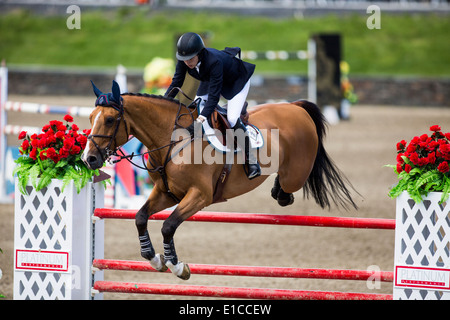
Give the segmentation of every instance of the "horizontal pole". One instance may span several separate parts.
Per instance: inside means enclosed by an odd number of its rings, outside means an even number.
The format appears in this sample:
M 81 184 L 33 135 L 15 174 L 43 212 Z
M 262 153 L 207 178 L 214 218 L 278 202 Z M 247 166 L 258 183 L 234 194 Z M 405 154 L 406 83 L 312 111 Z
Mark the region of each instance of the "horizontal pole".
M 286 225 L 309 226 L 330 227 L 353 228 L 380 229 L 395 229 L 395 219 L 362 218 L 344 217 L 310 216 L 288 215 L 263 214 L 247 213 L 217 212 L 201 211 L 186 220 L 188 221 L 211 222 L 238 223 L 259 224 Z M 125 219 L 135 219 L 136 210 L 122 209 L 96 208 L 94 215 L 100 218 Z M 149 217 L 149 220 L 165 220 L 173 211 L 164 210 Z
M 234 276 L 269 277 L 290 278 L 303 278 L 326 279 L 355 280 L 366 280 L 371 279 L 386 282 L 393 282 L 393 272 L 384 271 L 376 272 L 361 270 L 351 270 L 304 268 L 276 267 L 246 266 L 224 265 L 189 264 L 190 270 L 192 274 L 209 275 Z M 157 272 L 150 264 L 149 262 L 141 261 L 113 260 L 107 259 L 94 259 L 93 266 L 102 270 L 142 271 L 149 272 Z
M 7 135 L 20 135 L 18 134 L 22 131 L 26 131 L 30 136 L 35 133 L 38 134 L 42 132 L 42 128 L 38 127 L 26 126 L 15 125 L 7 124 L 3 129 L 3 133 Z
M 267 51 L 242 51 L 241 54 L 243 60 L 305 60 L 315 57 L 309 53 L 309 52 L 305 50 L 293 51 L 288 51 L 280 50 L 276 51 L 272 50 Z
M 170 295 L 193 296 L 231 298 L 265 299 L 280 300 L 392 300 L 392 295 L 386 294 L 353 293 L 339 292 L 313 291 L 261 288 L 242 288 L 211 286 L 160 284 L 138 283 L 105 281 L 98 281 L 94 283 L 94 289 L 100 292 L 134 293 L 147 294 Z
M 31 113 L 36 114 L 36 113 L 47 114 L 69 114 L 75 116 L 85 117 L 89 117 L 90 113 L 94 110 L 92 107 L 65 106 L 61 106 L 35 103 L 19 102 L 7 101 L 5 105 L 5 110 L 8 111 L 27 113 Z

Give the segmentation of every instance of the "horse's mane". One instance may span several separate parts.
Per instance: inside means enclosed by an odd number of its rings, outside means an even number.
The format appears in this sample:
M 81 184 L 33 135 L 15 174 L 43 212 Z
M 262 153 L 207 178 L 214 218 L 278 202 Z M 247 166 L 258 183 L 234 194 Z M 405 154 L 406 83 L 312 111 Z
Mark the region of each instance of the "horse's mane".
M 178 104 L 179 106 L 180 102 L 180 101 L 176 99 L 173 98 L 160 95 L 156 95 L 144 93 L 133 93 L 127 92 L 129 93 L 124 93 L 120 95 L 123 96 L 135 96 L 147 98 L 151 98 L 160 99 L 174 103 Z

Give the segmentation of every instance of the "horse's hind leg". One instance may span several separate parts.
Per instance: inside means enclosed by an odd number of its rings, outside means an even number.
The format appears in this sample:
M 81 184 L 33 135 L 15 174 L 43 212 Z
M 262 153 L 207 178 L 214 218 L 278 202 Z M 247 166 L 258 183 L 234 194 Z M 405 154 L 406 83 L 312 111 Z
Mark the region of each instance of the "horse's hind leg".
M 280 206 L 285 206 L 293 204 L 294 200 L 294 197 L 292 193 L 286 193 L 282 188 L 279 182 L 279 174 L 275 179 L 273 189 L 272 187 L 271 193 L 272 197 L 276 200 Z
M 279 176 L 277 175 L 276 179 L 275 177 L 274 185 L 271 191 L 271 195 L 273 199 L 277 200 L 278 198 L 278 194 L 281 189 L 281 187 L 279 183 Z

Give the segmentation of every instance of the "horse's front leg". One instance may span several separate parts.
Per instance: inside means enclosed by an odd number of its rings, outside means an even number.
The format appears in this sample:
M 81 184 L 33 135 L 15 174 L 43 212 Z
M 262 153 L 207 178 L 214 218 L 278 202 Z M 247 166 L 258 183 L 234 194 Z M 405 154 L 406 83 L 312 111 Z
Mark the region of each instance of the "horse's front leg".
M 164 222 L 161 231 L 163 236 L 164 254 L 164 260 L 166 265 L 175 275 L 184 280 L 188 280 L 190 276 L 190 271 L 189 267 L 186 263 L 179 261 L 175 248 L 174 240 L 173 238 L 176 230 L 181 223 L 205 207 L 207 204 L 205 195 L 196 188 L 191 188 L 173 212 Z
M 164 263 L 163 259 L 160 255 L 155 253 L 147 228 L 149 216 L 175 204 L 173 200 L 164 193 L 160 191 L 155 187 L 147 200 L 137 213 L 135 217 L 135 222 L 138 232 L 141 251 L 141 256 L 150 261 L 151 266 L 159 271 L 163 272 L 167 270 L 167 267 Z

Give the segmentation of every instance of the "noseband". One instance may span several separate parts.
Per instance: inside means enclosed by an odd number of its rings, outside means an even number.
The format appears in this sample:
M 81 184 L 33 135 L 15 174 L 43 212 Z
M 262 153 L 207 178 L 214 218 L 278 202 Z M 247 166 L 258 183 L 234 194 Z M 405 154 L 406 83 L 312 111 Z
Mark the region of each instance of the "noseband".
M 129 136 L 124 114 L 123 100 L 121 97 L 120 101 L 120 105 L 114 102 L 110 102 L 108 105 L 103 104 L 101 105 L 106 107 L 110 107 L 118 111 L 118 115 L 116 119 L 116 125 L 114 131 L 112 135 L 107 135 L 91 134 L 87 137 L 94 145 L 96 147 L 102 158 L 102 162 L 108 161 L 112 155 L 117 155 L 117 150 L 121 147 L 117 147 L 117 142 L 115 143 L 116 147 L 113 151 L 111 148 L 112 142 L 116 140 L 116 136 L 118 132 L 122 118 L 125 126 L 127 140 Z M 108 138 L 110 139 L 107 146 L 103 149 L 97 144 L 93 138 Z

